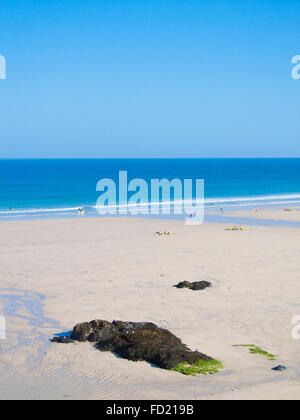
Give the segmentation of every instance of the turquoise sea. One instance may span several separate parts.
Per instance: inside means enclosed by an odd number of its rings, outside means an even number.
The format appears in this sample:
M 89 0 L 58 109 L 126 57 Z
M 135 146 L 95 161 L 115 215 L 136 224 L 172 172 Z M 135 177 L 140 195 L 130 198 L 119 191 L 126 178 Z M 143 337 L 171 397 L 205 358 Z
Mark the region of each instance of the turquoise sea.
M 52 159 L 0 160 L 0 219 L 41 216 L 45 217 L 77 215 L 78 208 L 83 207 L 87 215 L 97 215 L 95 205 L 100 193 L 96 191 L 96 183 L 103 178 L 110 178 L 118 182 L 119 171 L 128 171 L 128 181 L 134 178 L 141 178 L 148 182 L 153 178 L 160 179 L 165 178 L 171 181 L 175 178 L 184 179 L 205 179 L 205 206 L 210 207 L 214 206 L 224 208 L 254 206 L 295 205 L 300 205 L 300 158 L 293 159 Z

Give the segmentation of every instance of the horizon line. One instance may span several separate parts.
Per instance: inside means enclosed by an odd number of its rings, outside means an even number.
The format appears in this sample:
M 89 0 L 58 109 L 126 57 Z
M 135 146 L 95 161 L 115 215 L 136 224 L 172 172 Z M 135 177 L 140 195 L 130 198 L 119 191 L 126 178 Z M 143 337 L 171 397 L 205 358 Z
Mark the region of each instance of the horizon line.
M 210 159 L 300 159 L 300 156 L 293 156 L 295 157 L 287 156 L 273 157 L 265 156 L 260 157 L 0 157 L 0 160 L 114 160 L 118 159 L 123 160 L 121 159 L 128 160 L 128 159 L 135 160 L 161 160 L 165 159 L 176 160 L 191 159 L 189 160 L 205 159 L 209 160 Z

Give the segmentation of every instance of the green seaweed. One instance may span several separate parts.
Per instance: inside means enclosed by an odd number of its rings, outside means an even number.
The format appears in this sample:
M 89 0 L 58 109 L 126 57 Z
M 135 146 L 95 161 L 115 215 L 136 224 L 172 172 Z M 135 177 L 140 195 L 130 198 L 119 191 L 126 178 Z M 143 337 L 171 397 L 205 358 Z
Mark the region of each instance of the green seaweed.
M 233 347 L 249 347 L 249 350 L 251 354 L 259 354 L 263 356 L 267 357 L 268 360 L 275 361 L 278 356 L 272 354 L 265 351 L 259 347 L 255 345 L 248 344 L 244 345 L 243 344 L 239 344 L 237 345 L 233 345 Z
M 198 374 L 206 374 L 204 375 L 217 373 L 219 370 L 223 368 L 223 367 L 222 363 L 216 360 L 204 361 L 206 360 L 200 360 L 196 363 L 192 364 L 185 363 L 187 362 L 180 363 L 170 370 L 175 371 L 186 375 L 190 375 L 194 376 Z

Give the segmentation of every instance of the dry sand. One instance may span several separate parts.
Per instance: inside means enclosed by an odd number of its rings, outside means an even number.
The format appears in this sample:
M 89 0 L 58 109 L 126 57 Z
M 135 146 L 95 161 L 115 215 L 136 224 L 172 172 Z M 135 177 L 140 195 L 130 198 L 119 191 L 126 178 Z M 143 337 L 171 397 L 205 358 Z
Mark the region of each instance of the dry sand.
M 77 218 L 79 219 L 39 220 L 0 223 L 2 244 L 0 268 L 0 313 L 5 314 L 7 322 L 7 340 L 0 340 L 0 398 L 43 398 L 74 399 L 78 398 L 135 399 L 300 399 L 300 342 L 292 338 L 292 318 L 300 313 L 299 255 L 300 229 L 294 228 L 252 226 L 248 231 L 225 231 L 222 224 L 205 224 L 194 227 L 185 226 L 183 222 L 173 221 L 125 218 Z M 197 349 L 221 361 L 225 368 L 216 375 L 191 377 L 153 367 L 145 362 L 132 362 L 95 350 L 90 343 L 50 344 L 47 339 L 56 333 L 70 330 L 77 322 L 89 321 L 96 318 L 111 320 L 151 321 L 170 330 L 192 349 Z M 214 286 L 202 292 L 171 287 L 182 280 L 209 280 Z M 237 348 L 232 345 L 253 343 L 279 356 L 273 363 L 262 356 L 250 354 L 248 348 Z M 153 232 L 164 229 L 175 231 L 177 235 L 157 236 Z M 270 369 L 277 364 L 284 364 L 288 369 L 283 372 L 275 372 Z

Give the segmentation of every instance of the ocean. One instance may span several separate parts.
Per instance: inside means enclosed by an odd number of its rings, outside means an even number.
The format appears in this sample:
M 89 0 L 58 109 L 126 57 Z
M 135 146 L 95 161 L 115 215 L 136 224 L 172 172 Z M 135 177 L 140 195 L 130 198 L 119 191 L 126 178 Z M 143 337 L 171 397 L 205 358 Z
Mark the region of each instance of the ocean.
M 99 193 L 96 189 L 97 182 L 103 178 L 109 178 L 117 182 L 120 171 L 128 171 L 128 181 L 134 178 L 143 178 L 148 184 L 152 178 L 159 179 L 165 178 L 171 181 L 175 178 L 184 179 L 204 179 L 205 185 L 205 206 L 230 207 L 263 206 L 300 204 L 300 158 L 284 159 L 259 159 L 24 159 L 0 159 L 0 219 L 30 216 L 68 216 L 77 215 L 78 208 L 84 208 L 86 214 L 97 215 L 95 207 Z

